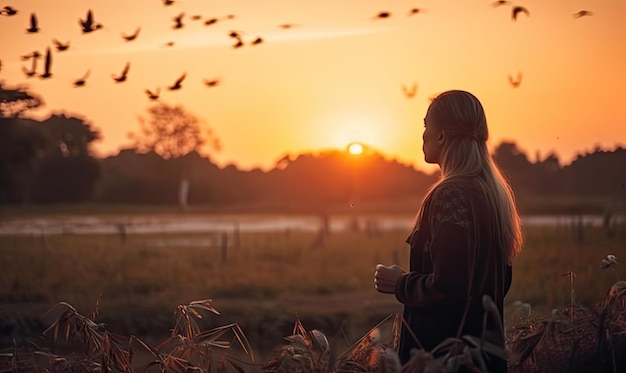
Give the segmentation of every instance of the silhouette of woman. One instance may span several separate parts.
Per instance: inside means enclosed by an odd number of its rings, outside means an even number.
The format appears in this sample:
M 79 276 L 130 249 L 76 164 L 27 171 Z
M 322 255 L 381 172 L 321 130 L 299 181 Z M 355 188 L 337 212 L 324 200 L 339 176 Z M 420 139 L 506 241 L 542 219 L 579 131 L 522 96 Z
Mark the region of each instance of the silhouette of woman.
M 410 360 L 412 349 L 420 348 L 431 351 L 447 338 L 470 335 L 505 348 L 502 316 L 504 299 L 512 280 L 512 260 L 521 249 L 522 239 L 520 221 L 511 187 L 502 175 L 487 150 L 488 129 L 484 109 L 479 100 L 469 92 L 454 90 L 439 94 L 431 103 L 424 118 L 423 151 L 426 162 L 440 165 L 442 176 L 426 195 L 417 214 L 413 230 L 406 241 L 410 246 L 410 268 L 408 273 L 396 265 L 377 265 L 374 277 L 375 287 L 379 292 L 393 294 L 404 306 L 403 316 L 406 323 L 402 326 L 399 347 L 400 361 L 404 364 Z M 483 318 L 485 311 L 482 301 L 486 294 L 492 299 L 500 312 L 499 318 L 487 317 L 486 328 L 483 334 Z M 505 358 L 487 354 L 488 372 L 507 372 L 507 362 Z

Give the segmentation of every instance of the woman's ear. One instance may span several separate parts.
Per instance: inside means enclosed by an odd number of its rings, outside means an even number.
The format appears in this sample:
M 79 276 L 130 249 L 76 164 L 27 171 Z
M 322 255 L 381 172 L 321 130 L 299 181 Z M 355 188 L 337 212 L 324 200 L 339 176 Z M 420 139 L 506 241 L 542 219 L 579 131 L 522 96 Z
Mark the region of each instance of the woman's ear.
M 437 141 L 439 145 L 442 145 L 445 141 L 445 130 L 442 129 L 437 138 Z

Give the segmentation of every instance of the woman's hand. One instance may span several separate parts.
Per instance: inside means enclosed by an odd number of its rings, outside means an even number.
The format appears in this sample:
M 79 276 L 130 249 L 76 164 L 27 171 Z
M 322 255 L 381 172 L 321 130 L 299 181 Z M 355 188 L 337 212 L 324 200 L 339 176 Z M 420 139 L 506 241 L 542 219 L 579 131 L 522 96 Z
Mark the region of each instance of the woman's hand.
M 385 266 L 381 264 L 378 264 L 375 271 L 374 282 L 376 290 L 382 293 L 387 293 L 391 294 L 395 293 L 395 287 L 398 280 L 405 272 L 400 266 L 395 265 L 389 266 Z

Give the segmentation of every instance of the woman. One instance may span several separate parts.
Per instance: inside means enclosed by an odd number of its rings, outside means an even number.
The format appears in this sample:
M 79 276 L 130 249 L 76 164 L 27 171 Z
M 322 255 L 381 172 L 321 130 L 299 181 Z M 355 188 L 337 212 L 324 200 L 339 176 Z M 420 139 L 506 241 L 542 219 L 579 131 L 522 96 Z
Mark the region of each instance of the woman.
M 510 286 L 512 277 L 511 261 L 521 249 L 522 239 L 520 221 L 511 188 L 492 159 L 487 149 L 488 129 L 484 110 L 479 100 L 469 92 L 455 90 L 442 93 L 431 102 L 424 120 L 423 151 L 426 162 L 438 164 L 443 176 L 427 193 L 417 215 L 413 231 L 407 239 L 410 249 L 410 270 L 407 274 L 400 266 L 377 265 L 374 282 L 378 292 L 394 294 L 404 306 L 403 316 L 406 322 L 402 327 L 399 346 L 400 361 L 404 364 L 410 359 L 412 349 L 421 348 L 430 351 L 447 338 L 471 335 L 504 347 L 503 322 L 503 300 Z M 482 302 L 483 295 L 489 295 L 499 309 L 500 319 L 489 318 L 483 336 L 483 318 L 485 311 Z M 489 371 L 507 371 L 506 360 L 490 356 L 488 363 Z

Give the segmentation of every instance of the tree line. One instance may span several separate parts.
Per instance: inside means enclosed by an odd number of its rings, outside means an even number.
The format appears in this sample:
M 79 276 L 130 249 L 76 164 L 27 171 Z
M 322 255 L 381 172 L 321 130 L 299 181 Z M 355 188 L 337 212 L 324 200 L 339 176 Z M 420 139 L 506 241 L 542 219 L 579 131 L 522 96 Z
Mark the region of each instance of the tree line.
M 101 133 L 83 118 L 56 113 L 41 121 L 25 117 L 27 112 L 43 104 L 42 99 L 22 89 L 9 89 L 0 85 L 0 204 L 98 203 L 109 204 L 179 205 L 181 201 L 181 186 L 185 187 L 185 204 L 237 208 L 272 206 L 314 208 L 323 209 L 327 206 L 347 206 L 363 202 L 413 201 L 417 204 L 420 198 L 437 179 L 438 173 L 426 173 L 406 164 L 390 159 L 371 149 L 360 155 L 352 155 L 345 151 L 331 150 L 317 153 L 285 154 L 268 172 L 257 169 L 243 171 L 232 165 L 220 168 L 211 159 L 211 155 L 221 149 L 219 138 L 211 129 L 202 131 L 198 119 L 183 108 L 160 103 L 148 109 L 148 117 L 140 119 L 140 131 L 129 136 L 135 142 L 130 148 L 121 150 L 117 155 L 99 159 L 92 156 L 91 145 L 101 138 Z M 626 149 L 619 147 L 613 150 L 596 149 L 592 152 L 580 155 L 570 164 L 563 167 L 555 153 L 533 161 L 513 142 L 502 142 L 494 149 L 493 156 L 510 180 L 520 201 L 540 198 L 601 198 L 618 206 L 626 200 Z

